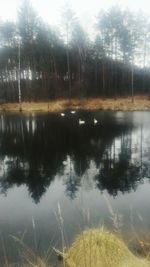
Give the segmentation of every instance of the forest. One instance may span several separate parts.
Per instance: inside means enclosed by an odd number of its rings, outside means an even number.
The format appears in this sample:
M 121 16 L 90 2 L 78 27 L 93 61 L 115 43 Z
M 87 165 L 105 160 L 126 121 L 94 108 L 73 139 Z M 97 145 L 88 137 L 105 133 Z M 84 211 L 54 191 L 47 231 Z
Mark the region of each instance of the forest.
M 149 56 L 150 46 L 150 24 L 148 16 L 140 12 L 133 13 L 127 9 L 123 9 L 118 6 L 114 6 L 106 11 L 101 11 L 95 19 L 93 30 L 94 36 L 92 39 L 89 33 L 84 30 L 75 13 L 69 5 L 62 9 L 62 21 L 61 26 L 55 27 L 45 23 L 35 11 L 29 0 L 24 0 L 18 11 L 18 17 L 16 21 L 4 21 L 0 20 L 0 103 L 28 101 L 48 101 L 52 99 L 64 98 L 111 97 L 115 98 L 125 96 L 130 96 L 133 101 L 135 95 L 145 95 L 149 96 L 150 74 L 150 60 Z

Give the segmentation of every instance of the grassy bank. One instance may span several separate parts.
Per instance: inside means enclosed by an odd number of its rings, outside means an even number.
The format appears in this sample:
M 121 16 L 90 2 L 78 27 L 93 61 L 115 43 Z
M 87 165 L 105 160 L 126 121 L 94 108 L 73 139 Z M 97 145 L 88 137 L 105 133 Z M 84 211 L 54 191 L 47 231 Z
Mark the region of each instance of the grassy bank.
M 70 99 L 72 100 L 65 99 L 61 99 L 48 102 L 23 102 L 21 105 L 21 110 L 24 112 L 60 112 L 66 109 L 72 109 L 77 110 L 81 109 L 88 110 L 111 110 L 115 111 L 119 110 L 126 111 L 147 110 L 150 110 L 150 99 L 147 97 L 140 96 L 136 96 L 133 104 L 130 97 L 126 98 L 110 99 L 93 98 L 87 99 Z M 20 105 L 17 103 L 7 103 L 3 104 L 0 104 L 0 111 L 5 111 L 16 112 L 20 110 Z

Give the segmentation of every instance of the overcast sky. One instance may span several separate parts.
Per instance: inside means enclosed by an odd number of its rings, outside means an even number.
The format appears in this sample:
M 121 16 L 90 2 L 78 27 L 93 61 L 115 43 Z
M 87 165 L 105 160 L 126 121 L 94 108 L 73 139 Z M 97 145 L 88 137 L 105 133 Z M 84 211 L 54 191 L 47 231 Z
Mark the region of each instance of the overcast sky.
M 99 10 L 104 9 L 106 9 L 117 3 L 119 3 L 119 5 L 124 7 L 128 7 L 132 10 L 137 10 L 141 9 L 146 13 L 150 12 L 150 0 L 122 0 L 118 1 L 112 0 L 102 0 L 104 1 L 98 0 L 67 0 L 69 1 L 61 0 L 31 0 L 33 6 L 40 16 L 44 18 L 44 20 L 49 22 L 51 24 L 58 24 L 61 11 L 61 10 L 65 3 L 69 2 L 77 14 L 81 21 L 84 25 L 92 23 L 95 17 Z M 13 21 L 16 17 L 17 11 L 22 1 L 23 0 L 0 0 L 0 18 L 3 19 L 13 19 Z

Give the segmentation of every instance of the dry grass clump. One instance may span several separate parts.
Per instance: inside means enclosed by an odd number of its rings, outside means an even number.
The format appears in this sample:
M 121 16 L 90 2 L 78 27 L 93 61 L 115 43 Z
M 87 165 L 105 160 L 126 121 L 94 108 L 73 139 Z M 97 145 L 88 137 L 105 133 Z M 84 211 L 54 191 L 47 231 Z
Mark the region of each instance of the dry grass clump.
M 35 264 L 34 262 L 28 260 L 27 258 L 27 263 L 23 264 L 21 264 L 15 265 L 17 264 L 13 265 L 15 264 L 10 265 L 12 264 L 9 265 L 7 264 L 2 267 L 52 267 L 52 265 L 45 263 L 42 259 L 38 259 Z
M 92 229 L 90 230 L 86 230 L 81 233 L 76 239 L 64 257 L 65 259 L 66 267 L 149 267 L 150 263 L 145 259 L 140 258 L 132 254 L 132 253 L 127 247 L 122 240 L 115 235 L 102 229 L 98 230 L 99 229 Z
M 150 267 L 150 260 L 149 255 L 144 258 L 138 257 L 131 252 L 125 244 L 118 236 L 107 231 L 103 229 L 89 229 L 84 231 L 78 235 L 71 247 L 70 247 L 66 253 L 60 253 L 63 257 L 63 261 L 58 267 Z M 21 265 L 10 265 L 6 264 L 6 265 L 2 267 L 53 267 L 49 263 L 38 257 L 33 260 L 28 256 L 26 254 L 26 263 Z M 59 255 L 59 251 L 55 251 L 58 253 Z

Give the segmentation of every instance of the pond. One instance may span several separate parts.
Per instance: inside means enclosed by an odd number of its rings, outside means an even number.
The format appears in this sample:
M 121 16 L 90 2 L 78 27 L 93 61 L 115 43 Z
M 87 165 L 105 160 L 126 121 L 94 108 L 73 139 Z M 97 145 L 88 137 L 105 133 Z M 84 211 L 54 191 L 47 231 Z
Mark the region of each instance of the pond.
M 61 234 L 62 228 L 64 233 L 65 245 L 68 246 L 76 234 L 86 227 L 96 227 L 103 225 L 109 228 L 118 227 L 127 238 L 133 230 L 149 232 L 150 222 L 150 112 L 106 112 L 101 111 L 91 112 L 79 111 L 73 114 L 68 110 L 63 117 L 60 113 L 48 114 L 20 114 L 0 113 L 0 244 L 0 254 L 1 262 L 7 261 L 12 263 L 19 261 L 25 246 L 41 256 L 49 257 L 53 263 L 57 260 L 52 248 L 62 249 Z M 80 125 L 79 120 L 86 122 Z M 115 223 L 114 216 L 118 216 Z

